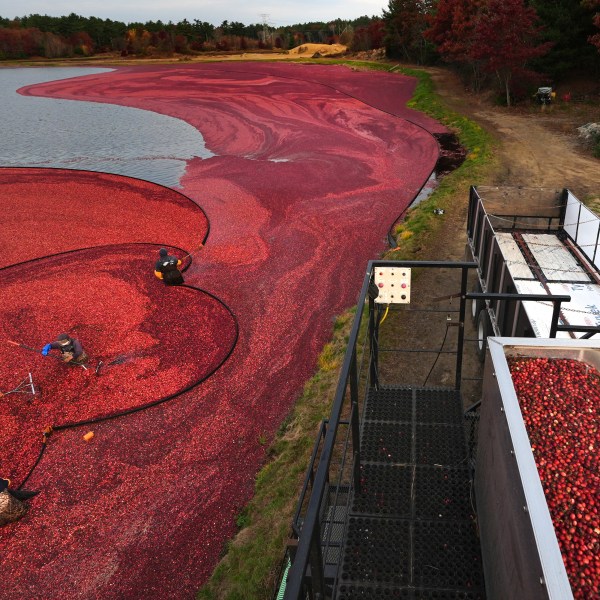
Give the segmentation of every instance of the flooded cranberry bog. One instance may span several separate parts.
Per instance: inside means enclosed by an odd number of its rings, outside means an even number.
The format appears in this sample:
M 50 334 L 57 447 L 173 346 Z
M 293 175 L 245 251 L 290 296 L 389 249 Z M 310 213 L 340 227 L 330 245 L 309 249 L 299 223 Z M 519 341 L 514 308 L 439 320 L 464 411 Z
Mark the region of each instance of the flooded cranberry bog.
M 197 127 L 214 157 L 189 160 L 178 191 L 116 175 L 51 169 L 0 169 L 6 220 L 2 233 L 2 259 L 0 377 L 6 392 L 30 373 L 39 390 L 34 397 L 14 393 L 0 399 L 2 475 L 39 491 L 24 519 L 0 529 L 2 573 L 13 594 L 31 598 L 128 598 L 154 594 L 162 598 L 191 598 L 210 574 L 225 543 L 235 532 L 235 518 L 252 494 L 255 474 L 265 458 L 264 439 L 271 439 L 315 368 L 318 354 L 331 335 L 333 317 L 355 303 L 366 261 L 382 252 L 388 229 L 428 180 L 440 153 L 434 134 L 446 132 L 439 124 L 405 107 L 416 81 L 399 75 L 358 72 L 330 65 L 220 64 L 118 68 L 114 72 L 42 84 L 21 90 L 22 94 L 120 104 L 178 117 Z M 94 368 L 87 371 L 66 366 L 6 340 L 38 349 L 64 329 L 83 341 Z M 151 275 L 158 248 L 164 245 L 184 261 L 186 286 L 166 287 Z M 41 436 L 47 425 L 54 427 L 50 436 Z

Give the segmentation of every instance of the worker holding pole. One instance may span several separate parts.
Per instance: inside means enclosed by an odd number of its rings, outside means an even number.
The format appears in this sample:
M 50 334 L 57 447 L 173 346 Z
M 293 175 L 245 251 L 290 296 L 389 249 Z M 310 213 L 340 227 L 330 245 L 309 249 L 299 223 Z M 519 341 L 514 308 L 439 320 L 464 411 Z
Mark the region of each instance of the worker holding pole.
M 61 354 L 60 358 L 65 362 L 77 365 L 84 365 L 89 359 L 79 340 L 72 338 L 67 333 L 61 333 L 54 341 L 45 345 L 41 351 L 42 355 L 47 356 L 51 350 L 59 350 Z

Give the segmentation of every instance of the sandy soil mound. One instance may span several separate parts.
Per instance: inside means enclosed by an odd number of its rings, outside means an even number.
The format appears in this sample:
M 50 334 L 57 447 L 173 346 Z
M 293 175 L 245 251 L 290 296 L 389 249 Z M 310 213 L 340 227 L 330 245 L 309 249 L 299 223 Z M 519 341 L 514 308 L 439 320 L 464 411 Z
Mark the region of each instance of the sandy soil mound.
M 347 50 L 347 46 L 339 44 L 324 44 L 306 43 L 289 50 L 289 55 L 296 55 L 304 57 L 311 57 L 317 53 L 322 56 L 338 56 L 344 54 Z

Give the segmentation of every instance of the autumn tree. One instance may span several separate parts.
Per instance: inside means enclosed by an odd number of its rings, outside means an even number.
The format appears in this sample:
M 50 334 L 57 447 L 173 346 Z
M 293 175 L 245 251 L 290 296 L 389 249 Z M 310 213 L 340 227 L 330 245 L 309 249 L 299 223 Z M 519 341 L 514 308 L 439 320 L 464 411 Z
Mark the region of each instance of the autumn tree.
M 385 30 L 385 23 L 382 19 L 371 21 L 367 26 L 355 28 L 353 35 L 351 47 L 353 51 L 363 51 L 381 48 L 384 44 Z
M 7 27 L 5 28 L 0 28 L 0 59 L 14 59 L 23 58 L 37 54 L 39 55 L 43 54 L 42 42 L 43 34 L 36 28 L 21 29 L 14 27 Z
M 146 54 L 151 43 L 152 35 L 144 27 L 142 24 L 132 24 L 133 26 L 126 32 L 126 48 L 128 53 L 139 54 Z
M 71 55 L 72 51 L 72 46 L 64 41 L 64 39 L 59 36 L 50 32 L 44 32 L 42 35 L 42 39 L 41 43 L 43 50 L 43 55 L 47 58 L 57 58 Z
M 593 23 L 596 28 L 600 29 L 600 0 L 583 0 L 582 4 L 585 8 L 594 9 L 598 8 L 598 12 L 594 13 L 593 18 Z M 595 46 L 600 53 L 600 33 L 595 33 L 589 36 L 588 41 Z
M 72 45 L 76 54 L 80 54 L 86 56 L 93 54 L 94 50 L 94 43 L 90 35 L 85 31 L 80 31 L 71 35 L 69 39 L 70 44 Z
M 511 105 L 511 86 L 515 76 L 532 76 L 532 71 L 527 67 L 530 61 L 547 53 L 550 48 L 550 43 L 537 43 L 542 29 L 537 24 L 537 14 L 533 8 L 525 5 L 524 0 L 488 0 L 480 12 L 475 33 L 475 42 L 472 53 L 473 57 L 483 61 L 485 70 L 497 76 L 505 91 L 507 106 Z
M 477 91 L 481 88 L 482 76 L 482 61 L 475 58 L 474 53 L 474 47 L 476 43 L 476 30 L 480 12 L 485 4 L 486 0 L 439 0 L 434 13 L 428 16 L 429 28 L 424 32 L 424 36 L 434 44 L 440 56 L 444 61 L 466 66 L 470 71 L 471 86 Z

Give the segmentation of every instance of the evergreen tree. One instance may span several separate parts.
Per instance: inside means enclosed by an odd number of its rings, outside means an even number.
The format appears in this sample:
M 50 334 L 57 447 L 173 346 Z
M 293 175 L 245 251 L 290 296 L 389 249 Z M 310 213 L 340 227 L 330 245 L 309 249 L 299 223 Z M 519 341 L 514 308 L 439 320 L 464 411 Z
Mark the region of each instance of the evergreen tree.
M 531 4 L 535 9 L 544 28 L 541 40 L 551 42 L 552 46 L 549 52 L 544 56 L 536 60 L 534 64 L 537 69 L 546 73 L 557 81 L 575 70 L 581 70 L 596 74 L 600 73 L 600 58 L 589 38 L 595 33 L 593 22 L 594 9 L 589 2 L 582 2 L 578 0 L 532 0 Z
M 423 64 L 426 60 L 428 53 L 428 45 L 423 35 L 428 25 L 427 16 L 432 11 L 432 0 L 389 0 L 388 8 L 382 12 L 386 30 L 385 46 L 388 55 Z

